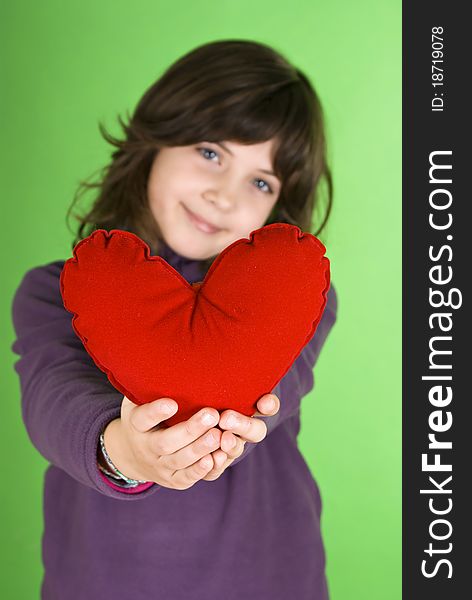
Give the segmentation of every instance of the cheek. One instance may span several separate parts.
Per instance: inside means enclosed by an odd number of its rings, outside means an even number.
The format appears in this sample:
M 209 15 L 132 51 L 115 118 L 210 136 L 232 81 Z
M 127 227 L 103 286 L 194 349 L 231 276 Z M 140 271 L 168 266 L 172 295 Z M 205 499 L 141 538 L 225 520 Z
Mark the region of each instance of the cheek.
M 246 237 L 248 237 L 251 232 L 264 226 L 267 219 L 266 210 L 249 210 L 242 213 L 234 224 L 233 232 L 235 233 L 235 239 Z
M 166 177 L 164 173 L 160 172 L 156 172 L 148 181 L 147 194 L 149 206 L 154 213 L 161 212 L 165 212 L 169 207 L 170 202 L 174 195 L 173 190 L 172 179 Z
M 155 170 L 151 170 L 147 183 L 146 192 L 147 190 L 147 197 L 148 203 L 151 208 L 157 205 L 159 201 L 158 188 L 159 190 L 159 176 L 158 178 L 159 173 Z
M 272 209 L 274 203 L 265 201 L 267 202 L 261 202 L 259 203 L 255 202 L 249 207 L 245 217 L 246 223 L 254 229 L 261 227 L 264 225 L 271 213 Z
M 158 219 L 159 215 L 162 215 L 164 208 L 161 201 L 161 196 L 155 188 L 151 186 L 152 187 L 148 187 L 147 197 L 148 199 L 148 204 L 151 212 L 156 220 Z

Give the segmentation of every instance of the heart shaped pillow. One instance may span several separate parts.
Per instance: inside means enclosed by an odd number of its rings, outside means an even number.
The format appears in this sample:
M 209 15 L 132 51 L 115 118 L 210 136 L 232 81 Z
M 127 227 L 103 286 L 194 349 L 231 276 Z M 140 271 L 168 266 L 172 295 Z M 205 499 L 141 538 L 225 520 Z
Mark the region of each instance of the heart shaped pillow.
M 178 404 L 178 412 L 164 423 L 169 426 L 189 418 L 203 407 L 210 406 L 220 411 L 231 408 L 248 416 L 254 415 L 259 397 L 273 390 L 313 335 L 323 313 L 330 281 L 329 260 L 324 256 L 325 248 L 317 238 L 292 225 L 276 223 L 255 230 L 246 238 L 235 241 L 215 259 L 202 282 L 191 285 L 160 256 L 151 256 L 149 246 L 134 234 L 119 230 L 98 230 L 77 244 L 70 259 L 66 261 L 59 279 L 64 307 L 73 314 L 73 328 L 98 367 L 106 373 L 113 386 L 137 405 L 163 397 L 173 398 Z

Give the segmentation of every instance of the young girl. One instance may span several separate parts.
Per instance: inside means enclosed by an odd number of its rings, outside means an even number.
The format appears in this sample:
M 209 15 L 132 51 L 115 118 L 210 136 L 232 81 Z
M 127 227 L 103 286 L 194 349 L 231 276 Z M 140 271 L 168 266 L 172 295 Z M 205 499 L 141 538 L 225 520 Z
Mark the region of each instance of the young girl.
M 231 410 L 203 409 L 187 421 L 166 429 L 158 425 L 178 410 L 172 397 L 137 406 L 121 395 L 95 365 L 71 327 L 71 314 L 64 309 L 58 283 L 64 260 L 28 270 L 15 295 L 12 315 L 17 337 L 12 349 L 21 357 L 15 364 L 21 382 L 23 418 L 33 444 L 50 463 L 45 475 L 42 598 L 73 600 L 112 598 L 116 600 L 206 600 L 250 598 L 260 600 L 320 600 L 328 598 L 320 523 L 321 502 L 318 488 L 296 444 L 300 423 L 300 401 L 313 387 L 313 367 L 336 317 L 336 296 L 332 286 L 318 330 L 272 393 L 258 399 L 256 416 L 249 418 Z M 124 131 L 123 141 L 101 133 L 117 148 L 99 183 L 82 185 L 79 191 L 95 187 L 99 192 L 89 213 L 81 217 L 74 245 L 97 228 L 132 230 L 191 283 L 202 281 L 212 261 L 227 246 L 265 224 L 288 221 L 309 232 L 315 214 L 315 235 L 324 228 L 331 206 L 331 176 L 326 162 L 325 139 L 320 102 L 307 78 L 270 47 L 250 41 L 229 40 L 200 46 L 176 62 L 144 94 L 128 124 L 119 119 Z

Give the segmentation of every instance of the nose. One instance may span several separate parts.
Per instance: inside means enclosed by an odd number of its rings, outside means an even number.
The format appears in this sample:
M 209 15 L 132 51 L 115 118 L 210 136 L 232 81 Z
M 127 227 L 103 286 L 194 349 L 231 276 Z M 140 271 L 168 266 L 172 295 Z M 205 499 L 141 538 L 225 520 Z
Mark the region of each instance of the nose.
M 219 181 L 214 181 L 204 189 L 202 196 L 206 202 L 208 202 L 214 205 L 220 210 L 224 212 L 229 212 L 234 208 L 236 201 L 236 194 L 232 185 L 229 181 L 227 177 L 221 177 Z

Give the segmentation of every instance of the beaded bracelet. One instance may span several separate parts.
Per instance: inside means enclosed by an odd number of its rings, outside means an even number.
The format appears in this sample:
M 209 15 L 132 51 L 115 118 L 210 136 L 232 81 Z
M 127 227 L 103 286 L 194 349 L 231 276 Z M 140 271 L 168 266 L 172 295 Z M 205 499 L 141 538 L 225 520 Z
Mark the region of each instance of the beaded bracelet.
M 103 456 L 108 466 L 111 470 L 111 472 L 106 470 L 99 465 L 104 472 L 115 479 L 119 479 L 124 480 L 129 487 L 134 487 L 141 484 L 147 483 L 147 481 L 138 480 L 126 477 L 125 475 L 121 473 L 113 463 L 106 450 L 104 442 L 104 431 L 102 431 L 100 435 L 100 445 Z
M 110 474 L 111 473 L 100 464 L 97 465 L 99 469 L 107 480 L 117 486 L 124 489 L 132 489 L 139 486 L 135 485 L 128 484 L 122 479 Z

